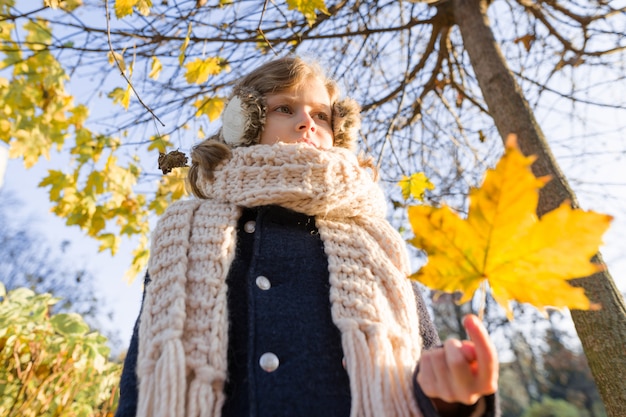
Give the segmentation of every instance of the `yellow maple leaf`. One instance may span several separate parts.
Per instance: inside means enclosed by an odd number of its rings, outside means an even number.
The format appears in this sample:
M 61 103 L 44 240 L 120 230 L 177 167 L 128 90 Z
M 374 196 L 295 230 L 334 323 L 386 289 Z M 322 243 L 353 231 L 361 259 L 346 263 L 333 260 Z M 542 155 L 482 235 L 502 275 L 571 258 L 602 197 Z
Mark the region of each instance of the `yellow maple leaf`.
M 218 57 L 210 57 L 206 59 L 195 59 L 194 61 L 190 62 L 185 65 L 186 71 L 185 76 L 188 83 L 190 84 L 194 83 L 199 84 L 206 82 L 211 75 L 217 75 L 223 70 L 228 70 L 228 66 L 225 64 L 223 59 Z
M 287 0 L 288 8 L 290 10 L 296 9 L 302 13 L 307 20 L 307 23 L 311 26 L 316 22 L 317 16 L 316 11 L 318 10 L 324 14 L 328 15 L 329 13 L 325 4 L 323 0 Z
M 51 146 L 50 138 L 41 130 L 39 126 L 35 125 L 36 126 L 29 126 L 31 130 L 18 129 L 14 134 L 16 139 L 9 143 L 9 158 L 15 158 L 22 157 L 26 168 L 30 168 L 38 162 L 39 157 L 43 155 L 46 159 L 50 158 L 49 153 Z
M 436 290 L 463 293 L 460 303 L 470 300 L 479 287 L 488 283 L 495 300 L 506 309 L 509 319 L 512 314 L 509 303 L 514 301 L 531 304 L 540 309 L 547 307 L 578 309 L 585 310 L 599 307 L 588 300 L 582 289 L 569 285 L 568 280 L 590 275 L 601 270 L 601 266 L 590 261 L 602 242 L 601 238 L 612 220 L 612 216 L 571 208 L 568 201 L 539 219 L 535 216 L 539 190 L 547 182 L 548 178 L 536 178 L 529 169 L 535 158 L 522 156 L 514 140 L 508 140 L 506 152 L 494 169 L 488 171 L 482 187 L 470 191 L 470 203 L 467 219 L 463 219 L 448 207 L 411 206 L 407 211 L 415 237 L 410 243 L 428 253 L 428 263 L 411 277 Z
M 217 97 L 207 98 L 203 98 L 195 101 L 193 105 L 198 109 L 195 114 L 196 118 L 206 114 L 210 121 L 217 120 L 224 108 L 225 100 L 224 98 Z
M 83 5 L 82 0 L 64 0 L 59 3 L 59 6 L 62 10 L 71 12 Z
M 403 199 L 407 200 L 412 197 L 420 201 L 424 201 L 424 195 L 426 190 L 434 190 L 434 186 L 426 176 L 423 172 L 418 172 L 413 174 L 409 177 L 403 175 L 402 179 L 397 183 L 401 187 Z
M 149 15 L 151 7 L 152 7 L 152 1 L 150 0 L 139 0 L 136 5 L 137 10 L 141 15 L 145 16 Z
M 147 265 L 149 257 L 149 245 L 147 237 L 143 234 L 139 239 L 139 245 L 132 251 L 133 257 L 130 268 L 125 272 L 125 278 L 129 284 L 138 276 L 144 271 Z
M 41 51 L 47 48 L 45 46 L 50 44 L 52 39 L 52 32 L 47 21 L 40 19 L 35 20 L 37 21 L 29 21 L 24 25 L 24 29 L 27 31 L 26 40 L 27 40 L 29 49 L 36 51 Z
M 89 108 L 83 104 L 79 104 L 74 108 L 70 110 L 71 117 L 68 120 L 68 122 L 74 125 L 78 129 L 82 128 L 83 124 L 87 119 L 89 115 Z
M 119 64 L 121 71 L 125 71 L 126 69 L 126 65 L 124 60 L 123 55 L 117 52 L 113 52 L 109 51 L 107 54 L 109 64 L 112 66 Z
M 141 15 L 146 16 L 148 15 L 152 6 L 152 0 L 115 0 L 115 13 L 117 18 L 120 19 L 126 16 L 133 14 L 134 7 Z
M 165 154 L 167 147 L 172 147 L 173 145 L 169 140 L 169 135 L 157 135 L 150 138 L 150 145 L 148 146 L 148 150 L 157 150 Z
M 139 0 L 116 0 L 114 5 L 116 17 L 119 19 L 124 17 L 133 13 L 133 7 L 139 3 Z
M 119 246 L 121 239 L 113 233 L 104 233 L 96 237 L 101 243 L 98 250 L 102 252 L 106 250 L 110 250 L 111 255 L 115 255 Z
M 129 84 L 126 89 L 120 88 L 122 87 L 117 87 L 112 91 L 108 94 L 108 97 L 113 99 L 113 103 L 115 104 L 119 103 L 127 110 L 129 106 L 130 102 L 131 94 L 131 89 Z

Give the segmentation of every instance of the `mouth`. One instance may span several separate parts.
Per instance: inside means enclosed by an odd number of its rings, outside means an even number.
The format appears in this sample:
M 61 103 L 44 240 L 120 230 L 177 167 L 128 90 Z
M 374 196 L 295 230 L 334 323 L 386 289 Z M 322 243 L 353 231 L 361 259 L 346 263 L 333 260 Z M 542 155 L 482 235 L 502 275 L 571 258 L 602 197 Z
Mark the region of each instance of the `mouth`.
M 317 148 L 317 146 L 314 142 L 309 139 L 305 138 L 302 138 L 297 140 L 298 143 L 304 143 Z

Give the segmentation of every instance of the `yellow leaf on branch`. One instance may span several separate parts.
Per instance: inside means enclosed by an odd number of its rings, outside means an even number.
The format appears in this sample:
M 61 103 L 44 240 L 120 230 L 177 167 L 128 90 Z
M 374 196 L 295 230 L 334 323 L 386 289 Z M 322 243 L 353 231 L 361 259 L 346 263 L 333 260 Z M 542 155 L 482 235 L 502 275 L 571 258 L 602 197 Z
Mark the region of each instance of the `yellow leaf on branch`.
M 158 152 L 165 153 L 167 148 L 174 146 L 169 140 L 169 135 L 159 135 L 157 136 L 151 136 L 150 141 L 150 145 L 148 146 L 148 150 L 157 150 Z
M 99 252 L 102 252 L 106 250 L 110 250 L 111 254 L 114 255 L 119 247 L 120 241 L 119 237 L 111 233 L 105 233 L 96 237 L 101 243 L 99 247 Z
M 146 16 L 148 15 L 152 6 L 152 0 L 115 0 L 115 13 L 117 18 L 120 19 L 133 13 L 133 8 L 135 8 L 141 15 Z
M 186 56 L 186 51 L 188 44 L 189 44 L 192 31 L 192 24 L 190 23 L 189 22 L 187 31 L 186 36 L 180 48 L 180 52 L 178 57 L 179 65 L 182 66 L 185 60 Z
M 224 108 L 225 99 L 218 97 L 214 97 L 210 98 L 203 98 L 195 101 L 193 106 L 197 108 L 195 115 L 197 117 L 201 117 L 202 115 L 206 115 L 210 121 L 214 121 L 218 119 Z
M 137 2 L 137 0 L 116 0 L 114 5 L 116 17 L 119 19 L 128 15 L 131 15 L 133 11 L 133 8 Z
M 151 0 L 139 0 L 136 5 L 137 10 L 142 16 L 146 16 L 149 15 L 152 5 L 153 5 Z
M 197 59 L 185 65 L 186 70 L 185 77 L 189 84 L 202 84 L 207 81 L 210 76 L 219 74 L 223 70 L 229 71 L 229 67 L 222 58 L 216 57 L 211 57 L 206 59 Z
M 50 140 L 39 128 L 39 126 L 35 126 L 29 131 L 21 129 L 15 132 L 15 140 L 10 142 L 9 155 L 12 158 L 23 157 L 25 168 L 30 168 L 38 162 L 39 157 L 43 155 L 47 159 L 49 159 L 49 150 L 51 146 Z
M 157 80 L 162 70 L 162 64 L 160 60 L 155 56 L 153 56 L 151 60 L 150 72 L 149 73 L 148 77 L 152 79 Z
M 26 38 L 29 49 L 36 51 L 44 50 L 51 42 L 52 37 L 50 28 L 49 27 L 49 23 L 42 19 L 38 19 L 35 21 L 30 21 L 25 24 L 24 28 L 27 32 Z
M 108 63 L 112 66 L 119 65 L 121 71 L 125 71 L 126 69 L 126 64 L 123 55 L 117 52 L 110 52 L 110 50 L 107 54 L 108 59 Z
M 434 190 L 434 186 L 422 171 L 411 175 L 410 177 L 404 176 L 402 178 L 397 184 L 401 187 L 403 199 L 407 200 L 411 197 L 423 202 L 426 190 Z
M 60 0 L 44 0 L 44 5 L 45 7 L 49 7 L 54 9 L 58 8 L 60 4 Z
M 329 15 L 329 13 L 324 1 L 325 0 L 287 0 L 288 7 L 289 11 L 295 9 L 301 12 L 307 20 L 307 23 L 311 26 L 314 24 L 317 18 L 317 10 L 324 14 Z
M 539 219 L 536 215 L 539 190 L 549 179 L 535 177 L 529 168 L 535 158 L 522 155 L 513 139 L 508 141 L 506 152 L 495 168 L 488 171 L 481 188 L 470 190 L 468 217 L 463 219 L 448 207 L 411 206 L 408 210 L 409 219 L 415 236 L 411 243 L 428 254 L 428 263 L 411 277 L 436 290 L 462 293 L 460 303 L 470 300 L 477 289 L 487 283 L 495 300 L 505 308 L 510 319 L 512 313 L 509 305 L 511 301 L 531 304 L 540 309 L 551 307 L 587 310 L 599 307 L 587 299 L 582 288 L 572 287 L 567 280 L 588 276 L 602 269 L 600 265 L 590 262 L 602 242 L 601 238 L 612 220 L 612 216 L 571 208 L 568 201 Z
M 112 91 L 108 94 L 108 97 L 113 99 L 113 104 L 121 104 L 127 111 L 130 103 L 131 93 L 131 88 L 129 84 L 126 89 L 120 88 L 122 87 L 117 87 Z
M 188 167 L 181 167 L 172 170 L 168 175 L 163 175 L 160 179 L 155 197 L 149 204 L 149 209 L 153 211 L 158 215 L 161 215 L 170 204 L 188 194 L 188 193 L 185 187 L 185 182 L 188 172 Z
M 144 271 L 147 265 L 149 257 L 149 246 L 147 237 L 145 235 L 141 235 L 139 239 L 139 245 L 132 251 L 133 258 L 131 263 L 131 267 L 126 271 L 125 276 L 126 280 L 130 283 L 140 274 Z

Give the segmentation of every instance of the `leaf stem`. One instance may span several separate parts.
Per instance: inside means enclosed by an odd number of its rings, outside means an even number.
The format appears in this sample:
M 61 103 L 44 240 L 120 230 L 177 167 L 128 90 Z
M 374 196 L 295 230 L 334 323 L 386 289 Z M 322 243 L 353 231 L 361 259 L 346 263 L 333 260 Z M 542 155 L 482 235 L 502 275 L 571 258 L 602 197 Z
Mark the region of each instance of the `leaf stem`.
M 478 316 L 481 321 L 483 322 L 486 305 L 487 289 L 488 291 L 487 284 L 487 280 L 484 280 L 480 285 L 480 301 L 478 309 Z

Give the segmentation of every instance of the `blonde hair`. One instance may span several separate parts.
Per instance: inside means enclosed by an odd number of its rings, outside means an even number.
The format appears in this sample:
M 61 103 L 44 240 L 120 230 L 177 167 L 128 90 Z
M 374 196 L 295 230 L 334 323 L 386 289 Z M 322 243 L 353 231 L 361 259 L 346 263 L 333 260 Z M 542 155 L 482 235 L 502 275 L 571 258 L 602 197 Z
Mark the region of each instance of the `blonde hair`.
M 335 134 L 335 145 L 350 148 L 354 146 L 356 131 L 360 125 L 360 108 L 357 103 L 350 99 L 344 99 L 341 103 L 337 103 L 339 95 L 339 88 L 337 83 L 325 74 L 323 70 L 317 63 L 307 62 L 298 57 L 285 57 L 271 61 L 260 66 L 242 78 L 233 88 L 234 93 L 245 91 L 254 91 L 263 98 L 269 94 L 279 93 L 298 86 L 312 77 L 317 77 L 323 82 L 330 98 L 333 109 L 333 119 Z M 230 158 L 231 154 L 230 148 L 221 140 L 221 131 L 194 146 L 191 152 L 191 165 L 188 175 L 188 184 L 195 197 L 207 198 L 196 185 L 200 169 L 205 173 L 208 179 L 212 178 L 214 169 L 223 161 Z M 254 144 L 258 143 L 264 121 L 260 122 L 259 137 L 251 138 L 249 143 Z M 264 119 L 265 115 L 261 113 L 260 118 Z
M 264 96 L 269 94 L 278 93 L 299 86 L 302 82 L 314 77 L 319 78 L 324 84 L 330 97 L 331 105 L 335 102 L 339 95 L 339 89 L 337 83 L 326 75 L 322 69 L 317 63 L 307 62 L 298 57 L 284 57 L 267 63 L 254 70 L 242 78 L 237 87 L 241 88 L 244 87 L 251 88 Z

